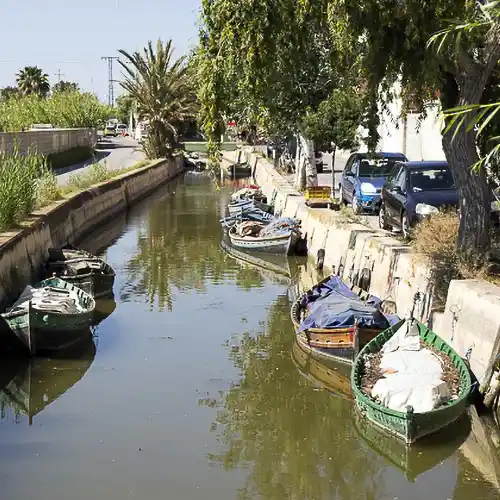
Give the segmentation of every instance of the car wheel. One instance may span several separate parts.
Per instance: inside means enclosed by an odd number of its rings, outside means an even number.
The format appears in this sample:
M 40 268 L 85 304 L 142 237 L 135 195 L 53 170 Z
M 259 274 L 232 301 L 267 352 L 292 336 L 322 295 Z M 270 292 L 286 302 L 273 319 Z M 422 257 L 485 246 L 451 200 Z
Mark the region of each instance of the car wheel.
M 351 204 L 354 214 L 359 215 L 361 212 L 361 206 L 360 206 L 355 192 L 353 192 L 352 200 Z
M 401 227 L 402 235 L 404 239 L 408 239 L 410 236 L 410 227 L 408 217 L 406 211 L 403 211 L 402 215 L 401 216 Z
M 379 227 L 384 230 L 388 230 L 388 231 L 392 229 L 390 225 L 387 222 L 387 217 L 385 205 L 383 202 L 380 207 L 379 214 Z

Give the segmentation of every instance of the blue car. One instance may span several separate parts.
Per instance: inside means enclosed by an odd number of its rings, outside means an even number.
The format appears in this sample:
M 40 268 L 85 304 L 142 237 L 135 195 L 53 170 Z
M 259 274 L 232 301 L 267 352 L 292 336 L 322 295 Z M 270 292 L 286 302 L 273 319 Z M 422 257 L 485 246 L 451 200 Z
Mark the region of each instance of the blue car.
M 365 210 L 376 214 L 380 207 L 380 196 L 381 190 L 392 170 L 396 162 L 404 162 L 408 159 L 401 153 L 377 152 L 379 153 L 355 153 L 350 156 L 342 173 L 339 188 L 339 197 L 341 201 L 352 206 L 353 211 L 358 214 Z

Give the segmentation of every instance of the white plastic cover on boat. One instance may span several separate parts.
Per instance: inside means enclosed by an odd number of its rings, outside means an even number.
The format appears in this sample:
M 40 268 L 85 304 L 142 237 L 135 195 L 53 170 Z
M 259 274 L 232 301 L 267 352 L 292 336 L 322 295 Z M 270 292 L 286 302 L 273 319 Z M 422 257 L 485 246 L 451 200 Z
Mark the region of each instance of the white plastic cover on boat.
M 441 379 L 443 372 L 441 361 L 438 356 L 428 349 L 421 348 L 417 325 L 410 321 L 406 321 L 383 348 L 380 369 L 385 375 L 375 383 L 371 393 L 372 397 L 378 398 L 381 404 L 393 410 L 405 412 L 408 406 L 412 406 L 415 413 L 421 413 L 430 411 L 441 405 L 443 401 L 450 397 L 448 385 Z
M 40 310 L 56 312 L 73 313 L 81 312 L 84 310 L 80 304 L 75 290 L 65 291 L 56 289 L 51 287 L 35 288 L 28 285 L 24 290 L 21 295 L 11 308 L 11 310 L 16 309 L 22 309 L 27 310 L 30 300 L 33 308 Z

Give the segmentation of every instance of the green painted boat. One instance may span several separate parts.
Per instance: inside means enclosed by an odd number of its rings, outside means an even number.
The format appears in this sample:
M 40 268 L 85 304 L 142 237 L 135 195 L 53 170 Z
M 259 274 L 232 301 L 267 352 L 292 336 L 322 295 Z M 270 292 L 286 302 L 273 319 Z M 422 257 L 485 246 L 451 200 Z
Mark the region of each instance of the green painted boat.
M 83 290 L 95 298 L 105 297 L 112 294 L 115 277 L 116 274 L 112 267 L 103 260 L 84 250 L 76 249 L 69 247 L 64 247 L 60 249 L 48 248 L 49 258 L 46 264 L 46 277 L 56 276 Z
M 401 321 L 379 334 L 360 351 L 354 362 L 351 373 L 351 383 L 356 406 L 361 415 L 369 421 L 387 432 L 401 439 L 408 445 L 424 437 L 440 430 L 459 419 L 464 413 L 468 405 L 472 384 L 469 370 L 464 360 L 443 340 L 434 332 L 421 323 L 414 319 Z M 375 401 L 362 390 L 362 379 L 365 372 L 365 355 L 378 353 L 406 321 L 413 321 L 417 325 L 419 337 L 423 343 L 429 345 L 448 356 L 451 362 L 458 370 L 460 377 L 458 395 L 457 399 L 451 401 L 431 411 L 422 413 L 414 412 L 412 407 L 408 407 L 406 412 L 395 411 L 379 404 Z
M 80 341 L 82 337 L 87 336 L 94 317 L 95 301 L 90 295 L 81 289 L 59 278 L 54 277 L 42 281 L 33 286 L 27 287 L 13 306 L 1 315 L 11 330 L 32 355 L 65 349 Z

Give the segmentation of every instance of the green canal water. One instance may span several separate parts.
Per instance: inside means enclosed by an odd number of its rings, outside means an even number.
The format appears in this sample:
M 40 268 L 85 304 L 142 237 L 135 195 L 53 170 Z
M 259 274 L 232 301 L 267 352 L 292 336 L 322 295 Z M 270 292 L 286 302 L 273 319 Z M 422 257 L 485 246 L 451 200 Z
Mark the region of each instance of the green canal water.
M 303 263 L 276 261 L 272 265 L 284 267 L 284 275 L 242 263 L 222 250 L 218 220 L 232 188 L 216 189 L 204 176 L 188 176 L 162 189 L 128 214 L 95 232 L 85 244 L 90 251 L 101 252 L 117 272 L 114 302 L 99 303 L 104 319 L 94 331 L 94 340 L 66 359 L 36 359 L 32 361 L 1 363 L 0 478 L 2 500 L 122 500 L 135 497 L 142 500 L 323 499 L 481 500 L 500 497 L 493 477 L 486 478 L 476 469 L 465 449 L 469 423 L 461 422 L 447 433 L 408 454 L 396 441 L 381 436 L 355 418 L 345 371 L 313 361 L 295 345 L 289 311 Z

